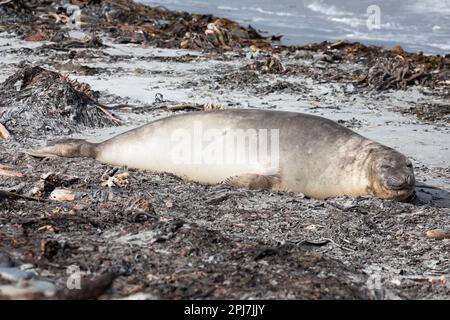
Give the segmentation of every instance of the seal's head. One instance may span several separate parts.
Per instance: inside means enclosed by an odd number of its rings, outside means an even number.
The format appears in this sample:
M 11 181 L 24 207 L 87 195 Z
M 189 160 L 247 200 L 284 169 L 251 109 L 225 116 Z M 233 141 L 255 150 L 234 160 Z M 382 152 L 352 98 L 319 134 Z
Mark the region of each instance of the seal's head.
M 415 184 L 415 180 L 412 163 L 402 154 L 390 148 L 383 148 L 372 153 L 369 169 L 369 181 L 368 192 L 374 196 L 386 199 L 399 200 L 404 200 L 411 196 L 414 191 Z

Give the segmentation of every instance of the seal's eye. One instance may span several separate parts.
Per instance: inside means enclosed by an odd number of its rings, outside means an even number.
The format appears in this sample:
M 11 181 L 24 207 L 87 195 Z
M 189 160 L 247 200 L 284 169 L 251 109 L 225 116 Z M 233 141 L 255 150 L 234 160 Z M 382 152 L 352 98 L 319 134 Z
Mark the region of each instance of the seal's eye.
M 406 167 L 407 166 L 409 168 L 413 168 L 413 167 L 412 163 L 407 163 Z
M 391 166 L 386 164 L 384 164 L 382 165 L 381 166 L 382 169 L 387 169 L 391 168 Z

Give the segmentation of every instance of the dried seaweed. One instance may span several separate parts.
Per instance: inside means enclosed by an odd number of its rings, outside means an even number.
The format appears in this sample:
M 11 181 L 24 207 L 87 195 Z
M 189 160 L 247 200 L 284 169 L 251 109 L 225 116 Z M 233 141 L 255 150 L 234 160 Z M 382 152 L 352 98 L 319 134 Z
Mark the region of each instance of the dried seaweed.
M 448 87 L 450 76 L 450 57 L 446 56 L 444 57 L 437 55 L 425 55 L 421 52 L 417 53 L 410 53 L 406 52 L 399 46 L 389 49 L 373 46 L 366 46 L 358 42 L 351 43 L 341 40 L 333 43 L 331 42 L 313 43 L 302 46 L 292 46 L 279 48 L 293 53 L 298 50 L 305 50 L 319 52 L 326 52 L 341 57 L 332 61 L 338 61 L 342 59 L 348 61 L 365 64 L 367 68 L 367 72 L 361 77 L 353 79 L 360 85 L 365 86 L 375 90 L 400 89 L 405 89 L 409 86 L 419 84 L 426 86 L 444 85 Z
M 450 104 L 428 103 L 424 103 L 408 108 L 409 109 L 394 108 L 394 111 L 400 112 L 404 114 L 414 114 L 418 119 L 427 122 L 450 124 Z
M 257 60 L 249 64 L 242 69 L 245 70 L 250 70 L 259 71 L 262 73 L 269 73 L 282 74 L 286 69 L 283 65 L 278 57 L 274 56 L 270 56 L 264 60 Z
M 377 90 L 396 89 L 405 89 L 410 84 L 420 84 L 424 85 L 431 77 L 431 75 L 426 73 L 424 67 L 413 67 L 408 60 L 399 55 L 392 59 L 384 58 L 380 58 L 373 66 L 369 68 L 368 73 L 360 82 L 361 83 L 365 82 L 368 86 Z
M 54 36 L 62 29 L 70 27 L 73 22 L 71 15 L 73 6 L 77 6 L 81 11 L 81 21 L 77 22 L 81 29 L 89 33 L 99 32 L 108 34 L 118 43 L 135 43 L 150 44 L 167 48 L 183 48 L 209 50 L 232 50 L 250 46 L 272 50 L 271 41 L 279 40 L 280 36 L 263 37 L 254 29 L 250 26 L 246 28 L 233 21 L 211 15 L 204 15 L 170 11 L 162 7 L 151 7 L 136 3 L 130 0 L 118 0 L 86 1 L 72 0 L 70 4 L 61 5 L 59 1 L 48 1 L 42 2 L 21 0 L 8 3 L 0 7 L 0 30 L 12 31 L 24 35 L 24 38 L 31 41 L 56 40 Z M 55 48 L 68 47 L 64 44 L 60 45 L 54 44 Z M 73 38 L 65 41 L 75 41 Z

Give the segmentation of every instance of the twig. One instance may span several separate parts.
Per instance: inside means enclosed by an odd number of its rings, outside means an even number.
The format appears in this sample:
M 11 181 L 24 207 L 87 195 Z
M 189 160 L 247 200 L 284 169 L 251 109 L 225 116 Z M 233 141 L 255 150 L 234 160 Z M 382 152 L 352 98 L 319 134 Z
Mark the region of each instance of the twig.
M 172 112 L 184 110 L 197 110 L 201 111 L 212 110 L 217 110 L 224 109 L 223 105 L 211 103 L 206 103 L 204 104 L 179 104 L 171 106 L 163 106 L 158 109 L 162 109 L 166 111 L 170 111 Z
M 301 239 L 303 240 L 287 240 L 294 243 L 298 245 L 308 244 L 317 246 L 321 246 L 327 244 L 327 243 L 331 243 L 342 249 L 344 249 L 350 251 L 355 251 L 354 249 L 347 247 L 346 247 L 335 242 L 333 239 L 329 238 L 321 238 L 317 240 Z
M 117 125 L 121 125 L 124 123 L 121 120 L 114 116 L 104 108 L 104 106 L 98 103 L 96 103 L 96 107 L 108 117 Z
M 27 196 L 21 195 L 6 191 L 0 190 L 0 199 L 14 199 L 14 200 L 18 199 L 22 199 L 34 201 L 45 201 L 45 200 Z
M 407 77 L 406 82 L 409 82 L 414 80 L 422 76 L 425 72 L 424 68 L 423 68 L 420 70 L 419 71 L 408 78 Z
M 0 176 L 4 176 L 19 177 L 23 177 L 23 174 L 19 172 L 15 171 L 8 170 L 4 170 L 0 168 Z
M 202 107 L 198 105 L 188 104 L 177 104 L 179 105 L 169 106 L 163 106 L 159 108 L 162 109 L 166 111 L 170 111 L 172 112 L 184 110 L 203 110 L 203 108 Z
M 13 1 L 14 0 L 5 0 L 1 2 L 0 1 L 0 6 L 3 5 L 7 4 Z

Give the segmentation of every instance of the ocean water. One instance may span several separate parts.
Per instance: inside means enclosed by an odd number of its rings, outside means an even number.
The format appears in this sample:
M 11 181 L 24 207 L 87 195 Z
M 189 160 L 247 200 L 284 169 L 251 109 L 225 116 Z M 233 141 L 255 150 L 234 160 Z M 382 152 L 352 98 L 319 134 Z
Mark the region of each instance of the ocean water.
M 222 16 L 238 21 L 243 25 L 251 25 L 266 34 L 283 34 L 282 44 L 305 44 L 311 42 L 343 39 L 388 47 L 399 45 L 408 51 L 435 54 L 450 54 L 450 0 L 333 0 L 231 0 L 138 0 L 140 2 L 152 5 L 160 5 L 169 9 Z

